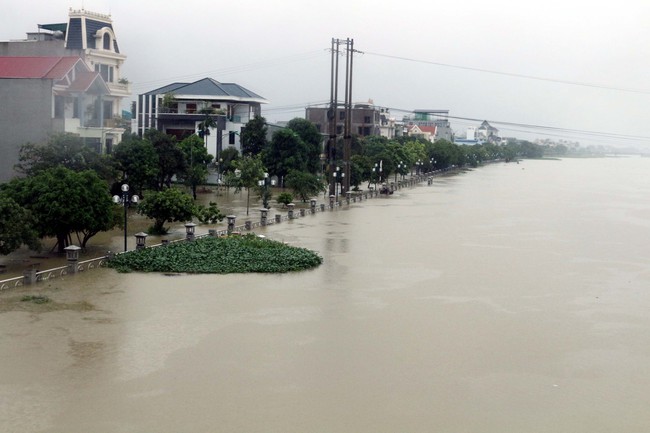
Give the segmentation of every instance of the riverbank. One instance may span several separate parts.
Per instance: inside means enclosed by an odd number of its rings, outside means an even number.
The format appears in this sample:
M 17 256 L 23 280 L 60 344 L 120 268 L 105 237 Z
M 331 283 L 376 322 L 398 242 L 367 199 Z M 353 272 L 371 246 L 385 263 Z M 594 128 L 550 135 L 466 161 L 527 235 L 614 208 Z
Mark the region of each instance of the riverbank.
M 0 280 L 22 276 L 26 270 L 40 271 L 65 266 L 67 262 L 65 256 L 50 251 L 56 240 L 45 240 L 42 252 L 36 252 L 23 248 L 9 255 L 0 258 Z M 247 195 L 245 189 L 237 193 L 228 189 L 207 186 L 199 189 L 197 197 L 198 203 L 207 205 L 211 201 L 216 201 L 223 214 L 235 216 L 237 221 L 242 226 L 245 220 L 251 222 L 251 226 L 259 226 L 261 201 L 253 197 L 247 205 Z M 110 252 L 119 252 L 124 250 L 124 233 L 120 228 L 109 231 L 98 233 L 80 255 L 79 260 L 86 260 L 104 256 Z M 350 204 L 371 197 L 386 198 L 390 195 L 381 195 L 374 189 L 354 192 L 350 197 L 337 196 L 333 199 L 336 206 L 332 206 L 332 198 L 324 194 L 314 199 L 318 211 Z M 454 175 L 469 170 L 469 168 L 453 168 L 420 175 L 405 176 L 401 179 L 386 183 L 387 187 L 395 191 L 404 188 L 413 187 L 434 177 Z M 134 250 L 136 246 L 135 233 L 146 232 L 151 224 L 151 220 L 132 211 L 129 215 L 127 245 L 129 250 Z M 169 232 L 164 235 L 148 235 L 145 242 L 148 246 L 160 244 L 164 241 L 174 241 L 186 238 L 186 229 L 185 224 L 169 224 Z M 270 224 L 277 220 L 278 216 L 286 220 L 289 208 L 272 200 L 268 218 Z M 211 230 L 224 233 L 228 228 L 228 222 L 225 218 L 222 222 L 215 224 L 203 224 L 196 227 L 197 233 L 202 230 L 204 235 Z M 301 212 L 305 215 L 312 205 L 310 202 L 295 202 L 295 216 L 299 217 Z M 274 197 L 285 190 L 274 188 Z

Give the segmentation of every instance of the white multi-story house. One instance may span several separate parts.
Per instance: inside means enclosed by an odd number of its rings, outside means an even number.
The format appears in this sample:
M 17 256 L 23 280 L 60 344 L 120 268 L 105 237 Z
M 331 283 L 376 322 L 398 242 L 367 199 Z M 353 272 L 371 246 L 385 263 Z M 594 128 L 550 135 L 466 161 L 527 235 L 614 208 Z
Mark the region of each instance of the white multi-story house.
M 189 135 L 199 132 L 200 124 L 209 116 L 215 121 L 216 125 L 205 138 L 208 151 L 217 161 L 225 145 L 233 147 L 241 152 L 240 133 L 246 123 L 257 115 L 261 115 L 261 104 L 269 103 L 266 99 L 251 91 L 235 83 L 221 83 L 209 77 L 190 83 L 174 83 L 139 95 L 136 104 L 136 114 L 132 124 L 133 131 L 141 136 L 149 129 L 156 129 L 181 139 Z

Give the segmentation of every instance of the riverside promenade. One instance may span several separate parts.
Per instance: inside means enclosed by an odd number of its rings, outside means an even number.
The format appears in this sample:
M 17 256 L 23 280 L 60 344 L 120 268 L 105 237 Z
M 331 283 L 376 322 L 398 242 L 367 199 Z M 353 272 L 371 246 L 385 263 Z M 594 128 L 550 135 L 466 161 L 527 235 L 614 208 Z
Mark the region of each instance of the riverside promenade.
M 163 237 L 159 243 L 147 245 L 147 234 L 143 232 L 135 233 L 136 243 L 136 249 L 164 246 L 175 242 L 188 241 L 207 236 L 218 236 L 239 235 L 251 232 L 256 229 L 324 212 L 329 212 L 361 204 L 366 200 L 376 199 L 382 197 L 387 198 L 394 193 L 404 188 L 412 188 L 421 184 L 432 185 L 434 176 L 449 175 L 465 170 L 461 168 L 448 168 L 422 174 L 417 174 L 392 182 L 386 182 L 377 187 L 368 190 L 358 191 L 349 191 L 344 195 L 331 195 L 319 203 L 316 198 L 312 198 L 307 206 L 298 207 L 293 203 L 288 204 L 285 209 L 263 209 L 254 210 L 260 217 L 232 214 L 226 216 L 226 227 L 210 229 L 205 233 L 196 233 L 197 224 L 190 222 L 184 224 L 185 236 L 172 239 Z M 22 274 L 0 280 L 0 291 L 45 282 L 65 276 L 69 276 L 105 266 L 112 256 L 119 253 L 108 251 L 104 254 L 89 259 L 81 260 L 82 249 L 75 245 L 71 245 L 66 248 L 66 256 L 64 261 L 58 266 L 43 270 L 39 269 L 43 263 L 32 262 L 22 269 Z M 37 258 L 43 256 L 31 256 Z

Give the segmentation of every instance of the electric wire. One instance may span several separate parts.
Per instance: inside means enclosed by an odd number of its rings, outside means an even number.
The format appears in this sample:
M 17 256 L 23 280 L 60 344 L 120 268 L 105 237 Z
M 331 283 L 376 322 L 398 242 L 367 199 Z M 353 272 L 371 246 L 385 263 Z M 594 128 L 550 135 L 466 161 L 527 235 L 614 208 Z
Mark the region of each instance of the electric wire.
M 363 53 L 368 55 L 399 60 L 411 62 L 465 70 L 519 78 L 563 84 L 593 88 L 611 90 L 641 94 L 650 94 L 650 90 L 644 89 L 638 89 L 610 86 L 600 84 L 583 82 L 566 80 L 515 73 L 510 72 L 498 71 L 483 68 L 455 65 L 427 60 L 417 59 L 400 56 L 364 51 Z

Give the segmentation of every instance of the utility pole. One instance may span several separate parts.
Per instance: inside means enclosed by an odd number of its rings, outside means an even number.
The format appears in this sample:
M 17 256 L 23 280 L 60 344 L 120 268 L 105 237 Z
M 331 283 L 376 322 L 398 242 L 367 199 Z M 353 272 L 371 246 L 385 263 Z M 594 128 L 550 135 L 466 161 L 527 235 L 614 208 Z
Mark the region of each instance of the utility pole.
M 342 194 L 345 194 L 350 188 L 351 166 L 350 168 L 351 146 L 351 138 L 352 102 L 352 69 L 353 65 L 354 41 L 348 38 L 346 42 L 346 72 L 345 95 L 345 119 L 344 130 L 343 153 L 343 158 L 344 176 L 341 180 L 342 184 Z
M 328 147 L 328 172 L 330 177 L 329 194 L 336 195 L 337 181 L 341 183 L 341 193 L 345 194 L 350 188 L 350 179 L 351 171 L 350 166 L 351 142 L 352 134 L 351 130 L 352 114 L 352 76 L 354 45 L 353 39 L 340 40 L 332 38 L 330 107 L 328 113 L 329 132 Z M 343 145 L 343 155 L 336 155 L 338 122 L 338 78 L 340 46 L 345 43 L 346 58 L 344 116 Z M 337 172 L 337 163 L 340 159 L 342 170 Z
M 329 195 L 335 195 L 336 191 L 336 177 L 335 179 L 337 128 L 337 124 L 338 72 L 339 40 L 333 38 L 331 52 L 331 77 L 330 104 L 328 112 L 329 130 L 329 137 L 327 146 L 328 160 L 328 171 L 330 180 L 329 185 Z

